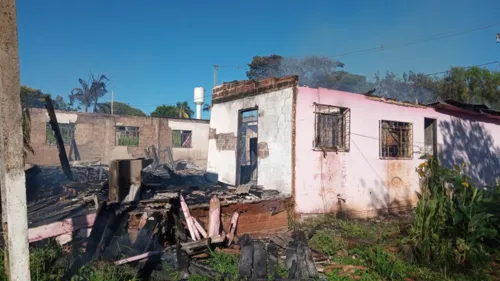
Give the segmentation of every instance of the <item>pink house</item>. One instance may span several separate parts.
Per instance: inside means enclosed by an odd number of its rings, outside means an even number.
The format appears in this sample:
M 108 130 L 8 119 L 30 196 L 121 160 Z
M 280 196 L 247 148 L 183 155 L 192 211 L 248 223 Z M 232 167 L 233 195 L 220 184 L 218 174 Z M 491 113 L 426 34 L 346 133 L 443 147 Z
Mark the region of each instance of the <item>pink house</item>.
M 422 161 L 421 157 L 426 153 L 438 156 L 445 165 L 465 163 L 470 176 L 481 186 L 494 185 L 500 177 L 500 114 L 482 105 L 470 105 L 447 101 L 426 105 L 399 102 L 372 96 L 325 89 L 317 89 L 297 86 L 297 77 L 292 76 L 278 79 L 272 78 L 259 81 L 242 81 L 224 84 L 214 88 L 211 113 L 208 164 L 208 170 L 218 175 L 218 180 L 231 185 L 247 184 L 241 159 L 243 148 L 248 147 L 241 129 L 245 114 L 250 111 L 257 116 L 256 175 L 255 184 L 290 195 L 294 200 L 295 214 L 302 215 L 343 212 L 352 217 L 364 217 L 375 216 L 381 212 L 394 211 L 410 208 L 417 202 L 416 192 L 419 188 L 419 178 L 415 170 Z

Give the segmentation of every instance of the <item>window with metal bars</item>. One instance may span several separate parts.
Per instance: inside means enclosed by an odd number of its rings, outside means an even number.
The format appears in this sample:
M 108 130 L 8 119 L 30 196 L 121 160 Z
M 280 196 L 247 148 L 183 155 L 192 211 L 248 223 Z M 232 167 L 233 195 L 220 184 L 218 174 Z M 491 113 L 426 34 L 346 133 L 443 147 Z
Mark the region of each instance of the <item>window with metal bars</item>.
M 412 123 L 394 121 L 380 120 L 380 157 L 384 158 L 405 159 L 413 159 L 413 150 L 412 152 L 413 142 L 412 138 L 413 134 L 412 127 Z
M 315 140 L 314 145 L 316 149 L 329 149 L 346 152 L 349 151 L 350 143 L 350 109 L 327 105 L 315 104 Z
M 127 126 L 117 126 L 116 129 L 116 144 L 119 146 L 139 146 L 139 127 Z
M 63 141 L 65 145 L 70 145 L 74 137 L 75 125 L 74 123 L 58 123 L 59 128 Z M 51 145 L 55 145 L 57 144 L 57 140 L 56 139 L 55 134 L 50 125 L 47 121 L 46 126 L 46 138 L 47 144 Z
M 174 147 L 191 148 L 192 131 L 182 130 L 173 130 L 172 133 L 172 146 Z

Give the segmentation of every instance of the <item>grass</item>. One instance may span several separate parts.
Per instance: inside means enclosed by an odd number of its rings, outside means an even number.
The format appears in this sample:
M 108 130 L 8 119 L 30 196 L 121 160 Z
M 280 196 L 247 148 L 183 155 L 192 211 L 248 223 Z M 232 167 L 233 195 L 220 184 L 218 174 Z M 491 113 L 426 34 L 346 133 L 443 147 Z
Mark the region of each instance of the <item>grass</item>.
M 332 263 L 342 267 L 326 274 L 329 281 L 342 281 L 359 280 L 370 281 L 374 280 L 397 281 L 413 280 L 418 281 L 433 281 L 438 280 L 449 281 L 453 280 L 462 281 L 468 280 L 477 281 L 491 280 L 487 273 L 482 271 L 451 274 L 407 261 L 401 241 L 404 236 L 402 232 L 407 228 L 396 221 L 380 222 L 349 220 L 341 220 L 331 216 L 321 218 L 297 225 L 298 228 L 306 230 L 314 228 L 318 229 L 308 244 L 313 248 L 329 256 Z M 366 270 L 357 270 L 353 271 L 343 270 L 344 266 L 349 269 L 349 265 L 366 267 Z

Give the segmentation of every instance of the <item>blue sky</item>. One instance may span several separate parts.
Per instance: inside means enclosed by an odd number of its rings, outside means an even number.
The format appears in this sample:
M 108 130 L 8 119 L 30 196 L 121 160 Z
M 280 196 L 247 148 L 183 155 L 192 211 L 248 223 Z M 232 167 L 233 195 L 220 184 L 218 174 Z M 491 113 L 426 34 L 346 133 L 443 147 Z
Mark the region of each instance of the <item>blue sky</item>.
M 108 89 L 115 91 L 115 100 L 128 103 L 149 113 L 158 105 L 169 104 L 185 100 L 192 101 L 193 87 L 204 86 L 208 103 L 213 83 L 213 65 L 245 66 L 256 55 L 279 54 L 285 56 L 321 55 L 328 56 L 385 45 L 399 44 L 426 37 L 464 30 L 497 22 L 495 27 L 422 44 L 342 58 L 347 71 L 372 77 L 375 72 L 392 71 L 398 73 L 409 70 L 427 73 L 443 71 L 452 66 L 467 66 L 500 60 L 500 44 L 496 44 L 495 36 L 500 30 L 500 0 L 444 0 L 332 1 L 262 0 L 246 1 L 232 0 L 190 1 L 72 0 L 17 0 L 21 74 L 21 83 L 66 98 L 71 89 L 77 87 L 79 77 L 87 78 L 89 73 L 104 73 L 112 80 Z M 245 79 L 245 68 L 221 68 L 218 82 Z M 102 100 L 110 101 L 110 94 Z

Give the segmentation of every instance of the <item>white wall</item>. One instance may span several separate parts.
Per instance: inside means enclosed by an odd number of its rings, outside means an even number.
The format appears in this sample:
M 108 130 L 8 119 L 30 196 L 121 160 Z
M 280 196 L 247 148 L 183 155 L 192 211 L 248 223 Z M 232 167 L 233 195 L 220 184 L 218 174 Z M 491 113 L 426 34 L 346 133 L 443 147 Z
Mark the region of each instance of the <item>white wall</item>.
M 172 147 L 173 154 L 174 160 L 187 160 L 193 163 L 202 168 L 206 168 L 207 164 L 208 145 L 209 127 L 209 122 L 195 122 L 191 119 L 188 121 L 169 119 L 168 124 L 171 130 L 187 130 L 192 132 L 192 148 L 186 148 Z
M 293 87 L 285 89 L 213 105 L 211 111 L 211 118 L 210 127 L 217 134 L 232 133 L 237 139 L 239 110 L 258 107 L 258 140 L 259 144 L 267 143 L 269 153 L 268 157 L 258 157 L 258 185 L 262 185 L 266 189 L 275 189 L 287 194 L 291 194 L 292 162 L 292 115 Z M 214 173 L 218 174 L 218 180 L 231 185 L 236 185 L 237 167 L 236 150 L 227 150 L 217 149 L 216 138 L 209 139 L 209 146 L 207 170 Z

